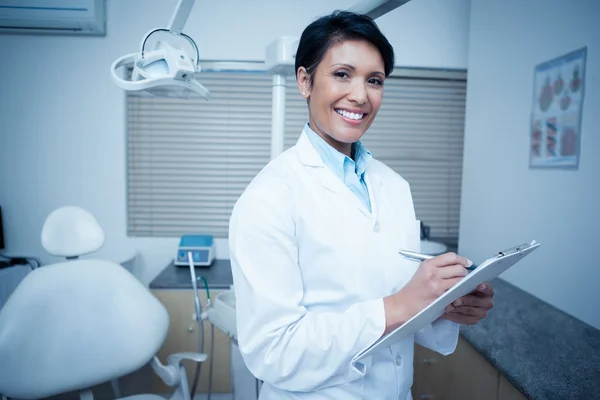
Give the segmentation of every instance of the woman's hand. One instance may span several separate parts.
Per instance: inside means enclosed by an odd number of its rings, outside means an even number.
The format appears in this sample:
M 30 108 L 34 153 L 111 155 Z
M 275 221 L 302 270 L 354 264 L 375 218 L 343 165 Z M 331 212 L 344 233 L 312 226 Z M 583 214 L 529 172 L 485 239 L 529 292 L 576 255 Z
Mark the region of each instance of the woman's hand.
M 386 318 L 386 333 L 408 320 L 434 301 L 463 278 L 469 272 L 466 268 L 472 265 L 471 261 L 454 253 L 446 253 L 421 263 L 418 269 L 411 279 L 399 292 L 384 299 L 384 303 Z
M 493 306 L 493 301 L 494 291 L 492 285 L 486 282 L 480 285 L 476 290 L 469 294 L 458 299 L 453 303 L 446 307 L 446 311 L 440 318 L 449 320 L 460 324 L 471 325 L 475 324 L 487 316 L 488 312 Z

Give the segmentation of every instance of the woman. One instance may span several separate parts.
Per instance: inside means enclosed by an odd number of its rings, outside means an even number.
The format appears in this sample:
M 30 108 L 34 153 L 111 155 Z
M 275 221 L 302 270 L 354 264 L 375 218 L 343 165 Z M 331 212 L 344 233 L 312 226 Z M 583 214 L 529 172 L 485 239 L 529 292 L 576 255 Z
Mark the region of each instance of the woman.
M 492 306 L 490 285 L 461 299 L 462 305 L 450 306 L 444 316 L 414 336 L 354 363 L 352 358 L 385 334 L 409 319 L 464 276 L 471 261 L 454 254 L 445 254 L 419 264 L 402 259 L 398 254 L 399 249 L 419 250 L 420 234 L 408 183 L 392 170 L 372 157 L 359 140 L 373 121 L 382 102 L 384 81 L 394 65 L 393 49 L 372 20 L 364 16 L 346 12 L 336 12 L 311 23 L 302 34 L 296 58 L 297 83 L 301 94 L 307 101 L 310 118 L 296 145 L 265 167 L 249 185 L 234 207 L 230 223 L 230 251 L 237 305 L 237 325 L 239 346 L 247 367 L 263 384 L 259 399 L 411 399 L 414 341 L 444 354 L 454 352 L 458 337 L 458 323 L 475 324 Z

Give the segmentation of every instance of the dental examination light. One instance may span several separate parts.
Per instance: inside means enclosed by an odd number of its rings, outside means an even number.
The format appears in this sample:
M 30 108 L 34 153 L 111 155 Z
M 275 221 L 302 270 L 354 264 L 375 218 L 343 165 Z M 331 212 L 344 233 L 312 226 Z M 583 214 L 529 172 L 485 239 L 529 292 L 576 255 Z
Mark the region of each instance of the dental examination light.
M 139 53 L 134 53 L 123 56 L 114 61 L 111 67 L 111 75 L 116 85 L 127 91 L 146 91 L 159 96 L 167 97 L 186 98 L 199 96 L 206 99 L 210 98 L 210 92 L 196 80 L 196 74 L 200 72 L 199 57 L 199 50 L 194 40 L 182 32 L 195 0 L 179 0 L 170 22 L 168 28 L 156 28 L 149 31 L 142 39 Z M 163 39 L 150 46 L 149 37 L 162 31 Z M 126 69 L 125 75 L 127 79 L 123 79 L 118 72 L 121 67 Z M 189 46 L 194 50 L 189 55 Z M 129 70 L 134 68 L 129 78 Z

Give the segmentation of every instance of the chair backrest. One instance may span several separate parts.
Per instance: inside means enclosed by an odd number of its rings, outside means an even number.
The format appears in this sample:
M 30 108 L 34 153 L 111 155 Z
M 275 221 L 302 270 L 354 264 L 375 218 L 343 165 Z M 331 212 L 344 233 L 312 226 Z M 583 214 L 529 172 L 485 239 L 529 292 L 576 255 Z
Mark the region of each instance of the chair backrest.
M 49 214 L 44 223 L 41 235 L 41 242 L 46 251 L 53 255 L 63 257 L 72 258 L 98 251 L 103 246 L 105 239 L 104 232 L 93 215 L 87 211 L 79 207 L 71 206 L 65 206 L 55 210 Z
M 86 259 L 59 263 L 41 267 L 33 271 L 22 281 L 0 312 L 0 393 L 11 398 L 30 399 L 47 397 L 71 391 L 85 389 L 135 371 L 147 364 L 159 350 L 167 335 L 170 318 L 165 308 L 137 279 L 118 264 L 106 261 Z

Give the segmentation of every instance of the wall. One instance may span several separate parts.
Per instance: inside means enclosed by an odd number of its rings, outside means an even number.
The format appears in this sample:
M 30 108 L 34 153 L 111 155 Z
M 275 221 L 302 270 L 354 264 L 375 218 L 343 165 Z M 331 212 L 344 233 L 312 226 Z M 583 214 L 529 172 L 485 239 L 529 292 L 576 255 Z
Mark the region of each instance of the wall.
M 126 232 L 126 189 L 125 94 L 111 82 L 109 70 L 111 64 L 118 56 L 137 51 L 142 36 L 151 28 L 166 26 L 175 7 L 176 0 L 109 0 L 107 36 L 102 38 L 58 36 L 0 35 L 0 194 L 5 226 L 7 254 L 39 255 L 45 263 L 53 261 L 40 246 L 40 233 L 45 217 L 54 209 L 69 204 L 84 207 L 94 214 L 106 232 L 107 241 L 100 255 L 116 261 L 127 259 L 137 251 L 135 272 L 144 283 L 150 282 L 172 259 L 178 242 L 177 238 L 129 238 Z M 348 4 L 342 0 L 266 1 L 200 1 L 195 4 L 184 31 L 198 42 L 203 60 L 263 60 L 265 46 L 280 35 L 300 35 L 305 25 L 317 16 Z M 414 0 L 377 21 L 398 52 L 398 65 L 444 68 L 466 68 L 469 0 Z M 217 258 L 228 258 L 227 242 L 223 239 L 217 242 Z
M 558 0 L 506 1 L 473 1 L 471 6 L 468 67 L 468 90 L 461 223 L 459 251 L 477 260 L 482 260 L 500 249 L 535 239 L 543 245 L 516 267 L 503 274 L 503 278 L 555 306 L 600 329 L 600 314 L 597 307 L 600 302 L 600 270 L 595 252 L 598 246 L 600 219 L 600 156 L 600 138 L 598 134 L 600 102 L 600 2 L 593 0 L 562 1 Z M 535 65 L 583 46 L 588 48 L 580 165 L 578 171 L 529 169 L 529 131 L 533 84 L 533 73 Z

